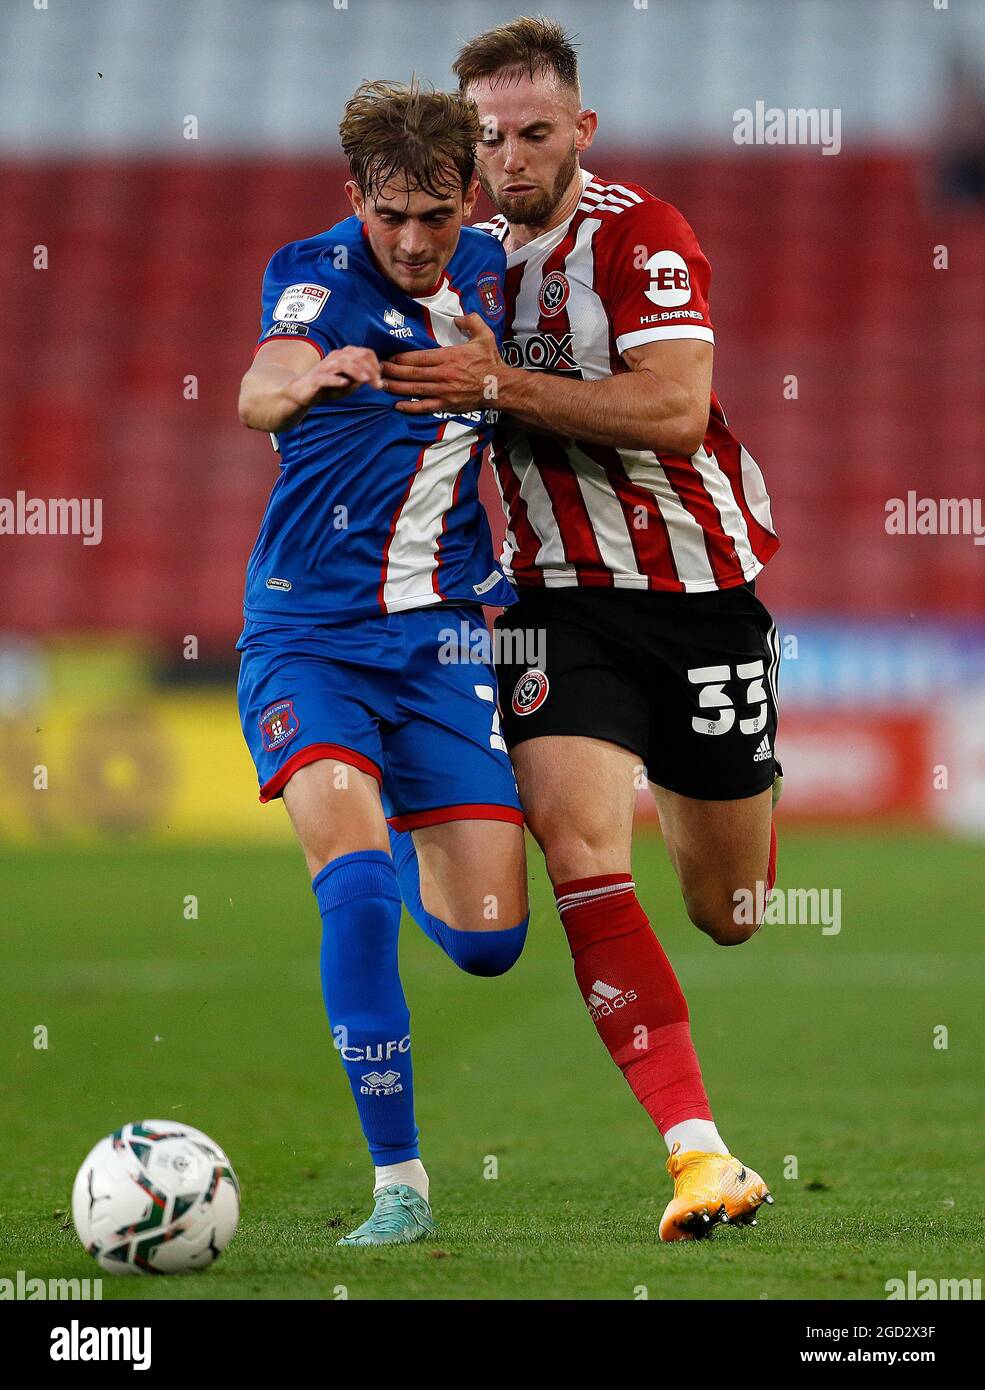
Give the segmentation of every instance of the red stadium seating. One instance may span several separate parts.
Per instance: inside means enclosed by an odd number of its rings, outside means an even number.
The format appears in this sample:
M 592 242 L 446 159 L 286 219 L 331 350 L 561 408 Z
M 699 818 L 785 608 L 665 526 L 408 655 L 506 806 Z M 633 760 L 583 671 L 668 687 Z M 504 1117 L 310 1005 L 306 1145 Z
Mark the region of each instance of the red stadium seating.
M 105 538 L 92 548 L 75 539 L 0 538 L 5 626 L 40 632 L 79 627 L 148 631 L 172 642 L 193 631 L 218 655 L 228 651 L 238 629 L 243 571 L 276 464 L 266 436 L 244 432 L 236 420 L 236 389 L 255 342 L 260 278 L 268 256 L 285 241 L 317 232 L 345 212 L 342 167 L 332 161 L 139 162 L 0 163 L 0 294 L 6 325 L 0 348 L 0 494 L 102 497 Z M 930 203 L 922 164 L 901 155 L 677 157 L 649 163 L 600 151 L 590 164 L 598 174 L 639 181 L 683 209 L 713 265 L 712 303 L 718 334 L 716 383 L 730 420 L 767 475 L 784 545 L 763 585 L 771 606 L 782 611 L 985 614 L 985 552 L 968 538 L 895 537 L 885 534 L 885 502 L 893 496 L 982 496 L 985 447 L 985 227 L 972 215 L 947 212 Z M 949 269 L 933 269 L 937 245 L 948 246 Z M 34 269 L 35 246 L 47 246 L 49 269 Z M 784 381 L 796 376 L 797 399 L 785 399 Z M 197 379 L 194 399 L 183 396 L 189 377 Z

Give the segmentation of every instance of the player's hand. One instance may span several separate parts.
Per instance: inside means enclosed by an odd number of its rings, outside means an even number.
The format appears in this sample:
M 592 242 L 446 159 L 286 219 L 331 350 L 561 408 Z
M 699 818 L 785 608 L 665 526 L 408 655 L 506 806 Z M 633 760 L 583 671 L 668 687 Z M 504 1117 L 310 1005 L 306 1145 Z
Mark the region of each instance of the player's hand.
M 347 346 L 329 353 L 311 368 L 283 387 L 285 396 L 299 407 L 308 407 L 343 398 L 366 383 L 382 391 L 383 385 L 379 360 L 371 349 Z
M 425 414 L 441 411 L 461 413 L 496 407 L 498 380 L 506 369 L 500 354 L 494 333 L 480 316 L 474 312 L 454 320 L 455 326 L 468 336 L 469 341 L 462 345 L 401 353 L 383 363 L 384 387 L 390 394 L 404 398 L 396 404 L 396 410 L 410 414 Z

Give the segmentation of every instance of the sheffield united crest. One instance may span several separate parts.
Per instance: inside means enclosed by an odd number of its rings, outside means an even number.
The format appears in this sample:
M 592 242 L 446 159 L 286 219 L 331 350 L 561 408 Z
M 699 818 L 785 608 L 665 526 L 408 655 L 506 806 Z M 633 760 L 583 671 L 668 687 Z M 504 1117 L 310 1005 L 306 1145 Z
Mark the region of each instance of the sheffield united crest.
M 542 314 L 549 317 L 559 313 L 564 307 L 567 302 L 570 292 L 570 285 L 565 275 L 560 271 L 554 271 L 545 277 L 542 283 L 539 295 L 539 303 Z

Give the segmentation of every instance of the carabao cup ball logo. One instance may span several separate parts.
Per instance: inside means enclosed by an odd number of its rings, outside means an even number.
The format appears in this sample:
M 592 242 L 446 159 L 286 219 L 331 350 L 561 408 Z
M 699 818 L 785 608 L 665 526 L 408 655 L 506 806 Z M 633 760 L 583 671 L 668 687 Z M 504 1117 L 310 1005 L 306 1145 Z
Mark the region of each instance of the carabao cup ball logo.
M 522 677 L 517 684 L 512 697 L 512 709 L 516 715 L 523 716 L 531 714 L 543 704 L 549 692 L 549 682 L 546 674 L 539 670 L 530 670 Z
M 541 311 L 546 316 L 552 316 L 560 312 L 568 300 L 570 290 L 570 286 L 565 275 L 559 271 L 553 271 L 543 281 L 540 292 L 539 299 Z

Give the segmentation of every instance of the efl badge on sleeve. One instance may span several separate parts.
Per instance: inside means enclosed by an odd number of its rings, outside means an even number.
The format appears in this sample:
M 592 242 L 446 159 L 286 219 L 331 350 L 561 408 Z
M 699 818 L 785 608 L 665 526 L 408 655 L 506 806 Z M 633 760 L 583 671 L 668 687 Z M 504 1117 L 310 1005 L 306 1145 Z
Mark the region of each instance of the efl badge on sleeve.
M 486 314 L 493 319 L 497 319 L 502 316 L 505 310 L 500 278 L 496 272 L 491 271 L 478 276 L 476 286 Z
M 294 710 L 292 701 L 286 699 L 267 708 L 260 716 L 260 725 L 264 750 L 270 752 L 276 751 L 288 742 L 300 729 L 300 721 Z
M 281 293 L 273 312 L 273 320 L 280 322 L 311 322 L 320 314 L 331 293 L 326 287 L 312 284 L 297 284 L 287 288 Z

